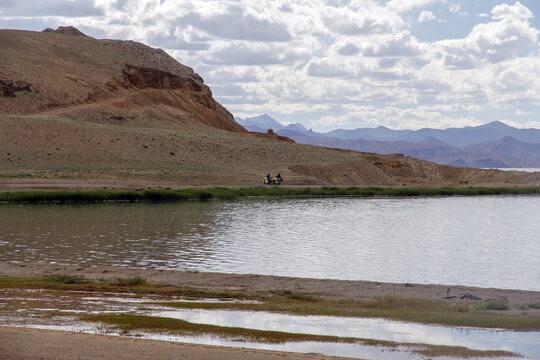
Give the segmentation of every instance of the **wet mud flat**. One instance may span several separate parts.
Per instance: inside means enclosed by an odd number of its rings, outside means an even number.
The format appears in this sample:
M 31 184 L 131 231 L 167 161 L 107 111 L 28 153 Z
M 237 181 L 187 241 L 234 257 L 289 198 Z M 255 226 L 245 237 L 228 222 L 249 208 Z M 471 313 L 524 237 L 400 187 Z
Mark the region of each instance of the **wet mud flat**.
M 6 328 L 16 327 L 56 331 L 61 338 L 63 331 L 185 343 L 276 351 L 294 352 L 300 354 L 316 353 L 325 355 L 388 360 L 401 359 L 423 359 L 427 356 L 441 359 L 482 358 L 518 358 L 520 354 L 530 357 L 540 351 L 540 345 L 535 340 L 540 337 L 540 332 L 531 331 L 525 332 L 428 325 L 374 318 L 363 318 L 315 315 L 299 315 L 262 311 L 223 310 L 219 306 L 256 305 L 262 303 L 251 300 L 221 299 L 186 299 L 182 297 L 148 294 L 4 288 L 0 290 L 0 332 L 21 331 Z M 0 347 L 7 347 L 6 343 L 0 343 Z
M 425 358 L 454 359 L 472 356 L 479 358 L 512 358 L 520 354 L 530 358 L 540 351 L 537 339 L 540 335 L 534 324 L 538 321 L 538 309 L 534 306 L 526 308 L 518 305 L 539 303 L 539 292 L 530 291 L 452 287 L 433 285 L 397 284 L 291 278 L 267 276 L 185 272 L 104 267 L 87 268 L 52 264 L 2 262 L 0 266 L 0 278 L 74 277 L 91 281 L 132 284 L 120 293 L 95 290 L 88 292 L 74 286 L 76 291 L 66 290 L 7 288 L 2 289 L 1 331 L 15 337 L 29 331 L 28 327 L 53 330 L 64 330 L 94 334 L 121 336 L 138 341 L 145 339 L 197 344 L 203 348 L 215 346 L 238 347 L 239 358 L 260 358 L 244 354 L 246 348 L 303 353 L 296 358 L 311 358 L 311 353 L 359 358 L 396 359 L 421 359 Z M 453 326 L 439 326 L 387 319 L 350 317 L 348 303 L 381 298 L 392 302 L 419 299 L 448 303 L 459 311 L 483 302 L 482 298 L 505 298 L 511 309 L 506 314 L 519 313 L 519 317 L 531 320 L 528 331 L 506 331 L 494 328 L 488 329 Z M 168 294 L 165 290 L 176 286 L 185 290 L 184 294 L 199 294 L 194 298 Z M 158 291 L 138 286 L 131 280 L 144 278 L 140 284 L 159 284 Z M 343 304 L 344 308 L 336 315 L 324 315 L 334 305 L 338 309 Z M 287 300 L 272 303 L 267 300 L 275 296 Z M 300 308 L 313 314 L 295 313 Z M 61 339 L 63 332 L 53 332 Z M 13 329 L 13 325 L 27 329 Z M 45 350 L 36 349 L 37 354 Z

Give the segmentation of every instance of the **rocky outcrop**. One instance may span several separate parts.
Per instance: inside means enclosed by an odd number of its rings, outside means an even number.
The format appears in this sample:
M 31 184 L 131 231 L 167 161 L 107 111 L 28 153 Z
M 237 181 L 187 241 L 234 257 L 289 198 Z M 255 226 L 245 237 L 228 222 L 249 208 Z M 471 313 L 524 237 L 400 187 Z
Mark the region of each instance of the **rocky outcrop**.
M 39 91 L 35 89 L 32 85 L 23 81 L 13 80 L 15 81 L 0 78 L 0 97 L 16 97 L 16 92 L 29 92 L 38 93 Z
M 137 66 L 126 64 L 125 68 L 121 70 L 126 83 L 140 89 L 145 89 L 149 88 L 154 89 L 182 89 L 199 92 L 202 91 L 202 84 L 190 77 L 182 77 L 172 73 L 154 68 L 150 68 Z
M 43 32 L 51 32 L 64 34 L 78 36 L 86 36 L 84 37 L 88 36 L 86 35 L 76 28 L 72 26 L 61 26 L 54 30 L 51 28 L 47 28 L 42 31 Z

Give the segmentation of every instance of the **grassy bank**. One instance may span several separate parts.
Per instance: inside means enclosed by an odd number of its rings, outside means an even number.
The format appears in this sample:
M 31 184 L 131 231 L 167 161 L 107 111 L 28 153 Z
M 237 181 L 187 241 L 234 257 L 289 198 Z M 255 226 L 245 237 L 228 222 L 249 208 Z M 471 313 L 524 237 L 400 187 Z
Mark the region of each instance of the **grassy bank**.
M 137 191 L 41 191 L 19 192 L 6 192 L 0 193 L 0 202 L 11 203 L 88 203 L 111 202 L 161 202 L 202 201 L 214 199 L 228 200 L 245 197 L 288 197 L 307 196 L 318 197 L 322 196 L 335 197 L 340 196 L 363 197 L 409 197 L 444 196 L 510 195 L 540 194 L 540 187 L 477 187 L 455 188 L 451 187 L 435 188 L 413 188 L 353 187 L 309 187 L 303 188 L 269 187 L 234 188 L 215 187 L 196 189 L 192 188 Z

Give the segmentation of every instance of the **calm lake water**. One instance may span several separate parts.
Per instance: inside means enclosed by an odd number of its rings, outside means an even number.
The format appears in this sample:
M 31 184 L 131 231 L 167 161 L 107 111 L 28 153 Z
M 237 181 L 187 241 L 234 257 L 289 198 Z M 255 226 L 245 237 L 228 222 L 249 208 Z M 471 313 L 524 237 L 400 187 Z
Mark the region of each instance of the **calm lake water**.
M 388 199 L 340 198 L 221 201 L 162 204 L 32 205 L 0 205 L 0 260 L 35 261 L 66 264 L 127 266 L 131 267 L 263 274 L 304 277 L 420 283 L 458 284 L 474 286 L 540 290 L 540 196 L 488 196 Z

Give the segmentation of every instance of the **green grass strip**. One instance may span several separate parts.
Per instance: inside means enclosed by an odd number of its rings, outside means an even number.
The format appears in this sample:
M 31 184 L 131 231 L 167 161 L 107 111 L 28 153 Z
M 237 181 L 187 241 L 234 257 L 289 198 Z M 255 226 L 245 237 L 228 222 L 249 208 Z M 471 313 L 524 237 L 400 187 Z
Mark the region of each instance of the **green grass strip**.
M 236 341 L 246 341 L 273 344 L 279 344 L 287 342 L 304 342 L 308 341 L 342 343 L 357 343 L 369 346 L 381 346 L 392 348 L 400 346 L 409 348 L 411 352 L 429 356 L 450 356 L 463 358 L 478 357 L 515 357 L 519 355 L 508 351 L 494 350 L 475 350 L 457 346 L 447 346 L 411 343 L 406 343 L 369 339 L 293 333 L 276 331 L 258 330 L 245 328 L 221 326 L 193 323 L 182 320 L 163 317 L 157 317 L 144 315 L 124 314 L 92 314 L 81 316 L 81 321 L 99 322 L 113 326 L 127 333 L 142 330 L 161 333 L 165 332 L 191 336 L 204 335 L 209 335 Z
M 433 188 L 402 188 L 380 187 L 308 187 L 304 188 L 268 187 L 233 188 L 216 187 L 212 188 L 192 188 L 136 191 L 47 191 L 9 192 L 0 192 L 0 202 L 9 203 L 89 203 L 112 202 L 151 202 L 155 203 L 166 202 L 195 201 L 203 201 L 215 199 L 230 200 L 245 197 L 296 197 L 300 196 L 317 197 L 327 196 L 332 197 L 346 196 L 357 197 L 418 197 L 441 196 L 468 196 L 491 195 L 517 195 L 540 194 L 540 187 L 473 187 L 455 188 L 451 187 Z

